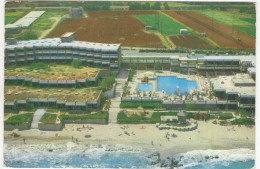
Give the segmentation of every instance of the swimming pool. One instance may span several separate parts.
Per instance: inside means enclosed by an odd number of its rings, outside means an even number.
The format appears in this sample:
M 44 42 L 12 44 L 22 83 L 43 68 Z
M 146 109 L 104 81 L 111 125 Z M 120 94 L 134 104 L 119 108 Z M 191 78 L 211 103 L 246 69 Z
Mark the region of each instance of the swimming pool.
M 148 91 L 152 91 L 152 83 L 138 83 L 138 89 L 136 90 L 140 91 L 144 91 L 147 92 Z
M 168 94 L 174 94 L 177 90 L 177 86 L 179 86 L 179 90 L 180 94 L 183 94 L 188 93 L 188 89 L 197 89 L 197 86 L 195 81 L 191 81 L 184 78 L 176 78 L 176 76 L 158 76 L 157 79 L 157 91 L 161 91 L 163 90 Z

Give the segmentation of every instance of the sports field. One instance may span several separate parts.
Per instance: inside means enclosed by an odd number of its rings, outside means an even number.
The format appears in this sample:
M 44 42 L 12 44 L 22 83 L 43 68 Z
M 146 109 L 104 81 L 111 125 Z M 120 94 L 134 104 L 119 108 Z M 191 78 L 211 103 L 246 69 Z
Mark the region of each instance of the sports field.
M 151 14 L 147 15 L 133 15 L 137 18 L 142 21 L 145 25 L 150 26 L 151 26 L 160 32 L 164 35 L 174 35 L 179 34 L 180 29 L 187 29 L 187 27 L 175 21 L 167 16 L 166 16 L 163 14 Z
M 231 27 L 233 26 L 234 28 L 246 33 L 251 36 L 255 37 L 256 33 L 256 26 L 255 28 L 256 19 L 255 15 L 246 14 L 235 12 L 226 11 L 208 10 L 200 10 L 199 13 L 202 14 L 219 22 L 227 25 Z

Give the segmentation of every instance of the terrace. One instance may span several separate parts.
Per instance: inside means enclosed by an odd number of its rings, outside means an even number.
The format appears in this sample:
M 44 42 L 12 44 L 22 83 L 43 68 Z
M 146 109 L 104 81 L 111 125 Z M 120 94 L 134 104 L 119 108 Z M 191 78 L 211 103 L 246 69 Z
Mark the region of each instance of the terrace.
M 34 70 L 30 69 L 33 67 L 29 66 L 25 66 L 16 68 L 10 68 L 5 70 L 5 76 L 8 77 L 21 77 L 33 79 L 44 80 L 55 81 L 60 80 L 64 80 L 89 79 L 93 79 L 97 78 L 100 69 L 96 68 L 85 67 L 79 68 L 75 68 L 71 66 L 67 65 L 57 65 L 53 66 L 48 66 L 48 69 L 44 69 Z
M 73 102 L 73 103 L 78 102 L 98 102 L 101 92 L 100 90 L 96 90 L 76 89 L 63 89 L 61 90 L 44 88 L 42 89 L 35 89 L 27 87 L 11 86 L 5 86 L 5 93 L 4 91 L 5 98 L 5 102 L 10 103 L 10 102 L 14 102 L 18 100 L 22 100 L 35 99 L 39 101 L 44 101 L 48 102 L 52 100 L 54 101 Z

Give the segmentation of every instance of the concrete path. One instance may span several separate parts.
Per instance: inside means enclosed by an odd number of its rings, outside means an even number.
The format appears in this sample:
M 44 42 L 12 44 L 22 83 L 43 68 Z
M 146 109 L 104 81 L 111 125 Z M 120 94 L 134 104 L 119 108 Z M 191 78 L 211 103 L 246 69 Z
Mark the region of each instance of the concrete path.
M 117 123 L 117 115 L 121 109 L 120 108 L 121 99 L 123 92 L 123 87 L 125 84 L 126 83 L 129 71 L 125 69 L 121 69 L 118 76 L 116 80 L 117 82 L 116 88 L 115 90 L 115 94 L 113 98 L 111 98 L 111 103 L 109 111 L 109 123 Z
M 31 129 L 38 129 L 38 122 L 39 122 L 41 118 L 44 114 L 46 111 L 46 109 L 44 108 L 38 108 L 35 113 L 33 119 L 31 126 Z

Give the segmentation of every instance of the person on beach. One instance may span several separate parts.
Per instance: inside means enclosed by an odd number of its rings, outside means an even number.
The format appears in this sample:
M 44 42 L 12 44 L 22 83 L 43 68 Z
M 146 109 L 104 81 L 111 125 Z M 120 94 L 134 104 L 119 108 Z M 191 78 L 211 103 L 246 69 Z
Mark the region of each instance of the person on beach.
M 153 145 L 153 141 L 151 141 L 151 145 Z
M 72 137 L 72 141 L 74 141 L 73 136 Z
M 25 141 L 25 138 L 23 138 L 24 145 L 25 143 L 26 145 Z

